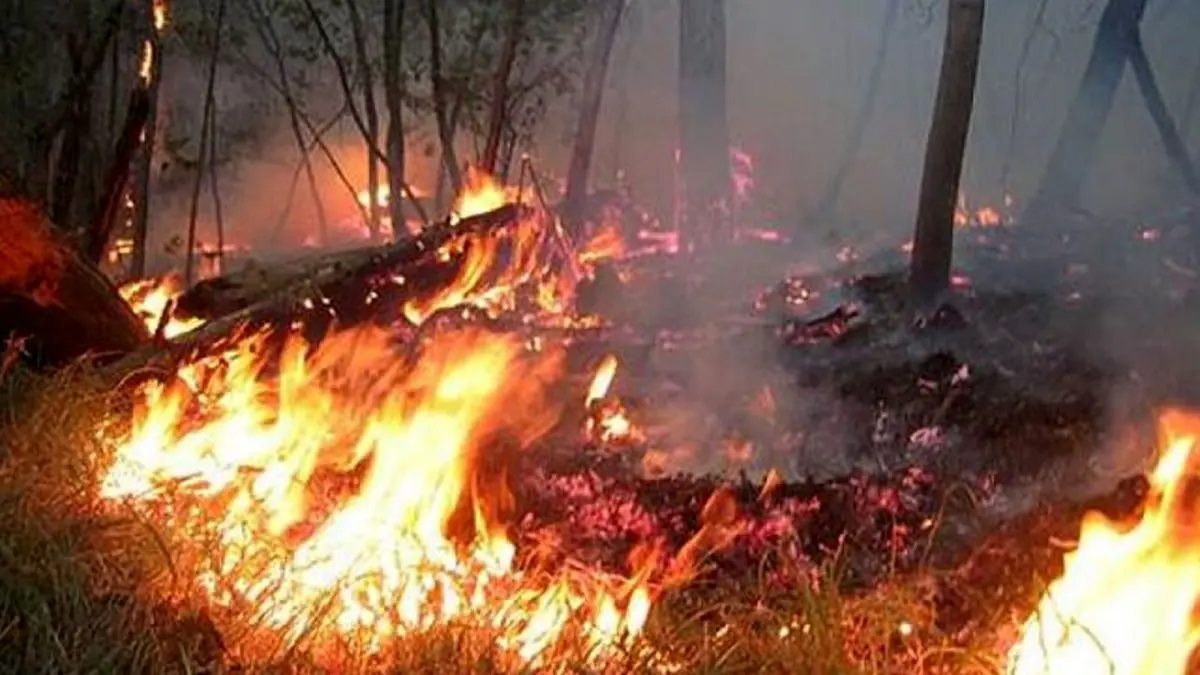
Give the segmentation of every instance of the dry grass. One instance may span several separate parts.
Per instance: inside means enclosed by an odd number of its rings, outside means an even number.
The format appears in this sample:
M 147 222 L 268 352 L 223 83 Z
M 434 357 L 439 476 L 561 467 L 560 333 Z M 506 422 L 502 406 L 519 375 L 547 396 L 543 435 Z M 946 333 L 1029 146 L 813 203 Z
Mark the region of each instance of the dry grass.
M 199 605 L 184 600 L 166 608 L 145 591 L 172 571 L 171 536 L 134 517 L 100 510 L 92 481 L 98 472 L 93 435 L 99 418 L 116 403 L 90 385 L 87 373 L 75 371 L 44 379 L 15 371 L 0 381 L 0 673 L 180 673 L 231 672 L 237 664 Z M 933 599 L 928 584 L 918 579 L 894 579 L 865 594 L 847 596 L 838 591 L 835 568 L 799 571 L 795 574 L 825 579 L 820 585 L 795 584 L 804 591 L 782 592 L 755 580 L 696 588 L 663 598 L 650 617 L 645 645 L 609 669 L 614 672 L 648 672 L 652 662 L 670 662 L 684 673 L 810 673 L 814 675 L 860 675 L 999 672 L 999 663 L 986 649 L 967 649 L 933 627 Z M 399 641 L 387 654 L 370 658 L 345 657 L 339 672 L 450 673 L 511 673 L 484 630 L 450 626 Z M 311 654 L 291 649 L 241 672 L 320 672 Z M 554 660 L 561 672 L 588 672 L 584 653 L 562 653 Z

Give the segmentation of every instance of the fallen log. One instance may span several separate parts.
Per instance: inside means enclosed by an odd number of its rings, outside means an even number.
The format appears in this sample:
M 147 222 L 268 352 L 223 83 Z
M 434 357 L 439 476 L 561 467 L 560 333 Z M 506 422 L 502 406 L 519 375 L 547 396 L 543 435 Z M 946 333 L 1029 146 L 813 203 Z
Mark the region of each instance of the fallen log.
M 490 234 L 519 221 L 525 208 L 511 204 L 486 213 L 466 218 L 454 224 L 443 223 L 397 243 L 333 255 L 309 274 L 276 289 L 260 300 L 164 343 L 148 345 L 105 368 L 101 374 L 106 382 L 116 384 L 137 371 L 170 372 L 173 366 L 188 355 L 202 352 L 255 327 L 269 325 L 285 325 L 301 319 L 312 332 L 318 334 L 334 322 L 344 326 L 360 322 L 372 313 L 362 311 L 371 303 L 370 291 L 385 283 L 394 288 L 404 288 L 406 284 L 388 282 L 389 277 L 417 278 L 411 272 L 431 265 L 431 255 L 458 237 Z
M 323 270 L 336 268 L 347 269 L 356 267 L 378 252 L 382 247 L 369 247 L 320 254 L 278 263 L 260 263 L 251 259 L 241 270 L 198 282 L 177 298 L 175 309 L 177 317 L 210 321 L 244 309 L 302 280 L 319 276 Z
M 133 352 L 149 342 L 149 332 L 103 273 L 74 249 L 63 236 L 57 233 L 38 208 L 28 201 L 13 197 L 0 197 L 0 336 L 26 338 L 26 354 L 40 366 L 52 367 L 70 362 L 86 355 L 102 357 Z

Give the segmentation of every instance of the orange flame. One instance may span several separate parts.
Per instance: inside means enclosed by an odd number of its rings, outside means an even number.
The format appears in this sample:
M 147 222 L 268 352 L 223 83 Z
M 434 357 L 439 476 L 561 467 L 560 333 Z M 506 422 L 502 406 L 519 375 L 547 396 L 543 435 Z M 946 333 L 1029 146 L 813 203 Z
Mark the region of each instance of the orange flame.
M 458 269 L 454 279 L 432 296 L 408 301 L 403 308 L 404 315 L 415 324 L 422 323 L 438 310 L 468 305 L 491 311 L 515 310 L 518 302 L 517 291 L 526 285 L 537 288 L 532 299 L 543 312 L 561 314 L 567 310 L 571 293 L 567 280 L 554 273 L 551 252 L 553 245 L 551 217 L 543 212 L 522 215 L 520 222 L 502 232 L 459 238 L 447 244 L 437 253 L 443 262 L 456 261 Z M 467 188 L 455 201 L 451 221 L 458 222 L 465 218 L 493 211 L 511 203 L 525 203 L 521 191 L 503 186 L 481 171 L 473 169 L 466 176 Z
M 1098 673 L 1117 675 L 1182 675 L 1200 638 L 1200 627 L 1194 617 L 1200 594 L 1200 540 L 1192 530 L 1197 500 L 1190 484 L 1192 456 L 1200 430 L 1200 415 L 1171 411 L 1160 418 L 1166 448 L 1149 478 L 1150 492 L 1143 516 L 1130 530 L 1112 522 L 1099 513 L 1089 513 L 1083 521 L 1077 550 L 1065 556 L 1065 574 L 1051 585 L 1033 615 L 1025 622 L 1020 640 L 1008 653 L 1008 675 L 1066 675 Z
M 191 579 L 217 617 L 252 616 L 247 651 L 265 631 L 292 646 L 302 638 L 355 645 L 377 653 L 393 639 L 454 622 L 474 620 L 498 630 L 497 645 L 526 664 L 536 664 L 573 635 L 583 635 L 597 659 L 639 635 L 650 607 L 650 591 L 637 575 L 624 590 L 613 590 L 599 575 L 573 576 L 565 572 L 549 580 L 527 579 L 513 564 L 516 547 L 504 531 L 513 503 L 502 472 L 483 470 L 494 463 L 499 437 L 519 451 L 549 430 L 559 416 L 543 385 L 560 370 L 561 354 L 527 355 L 519 338 L 474 331 L 439 335 L 411 366 L 398 357 L 385 330 L 369 327 L 335 334 L 314 349 L 293 335 L 284 347 L 275 376 L 263 355 L 265 334 L 248 338 L 226 355 L 186 364 L 172 386 L 147 385 L 130 435 L 114 440 L 115 457 L 100 490 L 105 499 L 127 500 L 158 515 L 185 540 L 210 544 L 191 555 Z
M 624 406 L 618 398 L 609 396 L 609 390 L 615 378 L 619 363 L 614 355 L 608 354 L 601 360 L 592 378 L 585 401 L 585 405 L 590 413 L 585 429 L 586 435 L 602 442 L 626 441 L 639 442 L 645 438 L 630 419 Z
M 122 285 L 117 291 L 143 321 L 148 331 L 152 333 L 156 331 L 171 303 L 184 293 L 183 279 L 178 274 L 169 274 L 162 277 L 130 281 Z M 169 339 L 199 327 L 205 321 L 195 318 L 180 318 L 173 315 L 168 317 L 162 335 Z

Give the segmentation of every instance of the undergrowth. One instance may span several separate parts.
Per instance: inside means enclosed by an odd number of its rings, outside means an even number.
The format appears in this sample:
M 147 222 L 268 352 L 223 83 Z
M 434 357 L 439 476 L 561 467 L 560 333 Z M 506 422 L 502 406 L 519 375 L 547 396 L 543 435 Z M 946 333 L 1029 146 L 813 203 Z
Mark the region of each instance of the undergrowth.
M 75 370 L 51 376 L 35 376 L 18 370 L 3 375 L 0 392 L 0 673 L 113 673 L 321 672 L 315 655 L 299 649 L 280 651 L 266 663 L 241 664 L 198 601 L 184 599 L 166 603 L 148 590 L 173 573 L 172 536 L 133 515 L 102 506 L 95 492 L 103 461 L 94 436 L 100 419 L 122 402 L 98 390 L 85 371 Z M 804 579 L 788 592 L 755 579 L 706 583 L 662 597 L 651 614 L 643 643 L 606 669 L 613 672 L 748 673 L 806 673 L 814 675 L 876 675 L 938 673 L 995 673 L 1001 670 L 992 649 L 967 646 L 935 627 L 933 595 L 927 574 L 893 578 L 864 593 L 848 594 L 838 589 L 836 564 L 819 570 L 796 570 Z M 455 625 L 399 640 L 383 655 L 343 657 L 336 672 L 445 673 L 510 673 L 486 630 Z M 585 665 L 586 654 L 562 653 L 551 663 L 558 672 L 595 672 Z

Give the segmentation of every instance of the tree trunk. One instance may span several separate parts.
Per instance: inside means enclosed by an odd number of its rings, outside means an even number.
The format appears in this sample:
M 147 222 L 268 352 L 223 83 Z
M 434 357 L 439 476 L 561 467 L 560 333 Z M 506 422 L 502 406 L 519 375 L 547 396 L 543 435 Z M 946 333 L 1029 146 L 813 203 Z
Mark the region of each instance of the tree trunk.
M 405 6 L 405 0 L 385 0 L 384 17 L 384 86 L 389 119 L 387 142 L 389 165 L 389 200 L 390 216 L 394 239 L 398 240 L 406 229 L 403 205 L 405 162 L 405 142 L 403 126 L 404 85 L 401 56 Z
M 930 304 L 948 289 L 953 249 L 954 214 L 973 106 L 985 12 L 985 0 L 950 0 L 941 71 L 926 151 L 911 260 L 910 281 L 915 298 L 919 303 Z
M 1084 182 L 1095 157 L 1098 141 L 1115 99 L 1117 90 L 1125 69 L 1129 36 L 1138 29 L 1146 8 L 1147 0 L 1108 0 L 1097 30 L 1090 59 L 1073 101 L 1070 106 L 1041 183 L 1027 210 L 1034 219 L 1051 215 L 1057 211 L 1078 209 Z
M 30 338 L 26 348 L 41 364 L 53 366 L 67 363 L 86 354 L 122 353 L 131 351 L 148 342 L 148 331 L 105 276 L 67 243 L 33 205 L 23 200 L 0 197 L 0 337 Z
M 196 250 L 196 232 L 199 202 L 202 184 L 206 176 L 205 161 L 211 162 L 214 158 L 210 156 L 210 134 L 215 133 L 215 118 L 213 111 L 215 100 L 215 82 L 225 18 L 226 0 L 218 0 L 215 22 L 215 34 L 213 51 L 208 65 L 206 87 L 202 113 L 202 124 L 198 149 L 198 165 L 191 198 L 185 262 L 185 287 L 190 287 L 195 280 L 194 273 Z
M 576 232 L 582 229 L 581 219 L 587 195 L 590 170 L 594 153 L 595 139 L 612 49 L 618 33 L 626 0 L 604 0 L 593 50 L 583 84 L 583 95 L 573 149 L 568 171 L 564 204 L 564 217 L 568 227 Z
M 865 138 L 867 125 L 875 111 L 883 73 L 886 65 L 891 36 L 902 5 L 902 0 L 888 0 L 885 16 L 880 31 L 877 50 L 868 79 L 865 95 L 861 106 L 855 116 L 846 148 L 829 183 L 808 219 L 810 224 L 816 224 L 831 219 L 835 214 L 835 210 L 847 177 L 860 151 Z
M 140 144 L 139 139 L 150 134 L 151 95 L 143 86 L 137 86 L 131 93 L 125 121 L 104 180 L 100 212 L 90 217 L 89 229 L 84 238 L 84 253 L 87 259 L 97 265 L 102 259 L 124 206 L 130 175 Z
M 510 0 L 510 19 L 498 66 L 494 76 L 486 141 L 481 161 L 481 169 L 490 174 L 494 174 L 497 168 L 506 122 L 506 112 L 508 108 L 509 79 L 515 63 L 517 52 L 522 36 L 525 8 L 525 0 Z
M 368 209 L 369 220 L 368 227 L 372 241 L 379 240 L 381 215 L 379 201 L 380 187 L 378 158 L 376 154 L 380 133 L 379 111 L 376 105 L 374 88 L 375 84 L 366 44 L 367 37 L 357 0 L 345 0 L 349 15 L 364 100 L 367 140 L 367 176 L 369 200 Z M 402 200 L 402 192 L 391 196 L 395 200 Z
M 134 207 L 133 222 L 134 232 L 130 275 L 134 278 L 144 278 L 147 273 L 148 226 L 151 176 L 153 168 L 158 116 L 159 94 L 163 56 L 160 37 L 155 22 L 152 0 L 145 0 L 143 19 L 152 58 L 148 80 L 138 85 L 146 90 L 147 98 L 147 120 L 136 166 L 133 186 L 131 190 Z
M 1135 30 L 1129 35 L 1127 47 L 1130 65 L 1149 112 L 1159 134 L 1167 156 L 1178 172 L 1188 190 L 1194 195 L 1200 195 L 1200 184 L 1193 164 L 1176 125 L 1168 109 L 1145 51 L 1139 30 Z
M 710 244 L 727 225 L 731 178 L 726 92 L 726 53 L 725 0 L 688 0 L 681 3 L 680 17 L 679 80 L 679 162 L 682 180 L 682 193 L 677 218 L 681 231 L 681 245 L 685 251 Z
M 454 146 L 455 129 L 448 110 L 442 64 L 441 30 L 437 7 L 439 0 L 425 0 L 425 13 L 430 42 L 430 74 L 436 126 L 440 145 L 442 170 L 438 178 L 449 177 L 450 186 L 455 194 L 461 191 L 462 179 Z M 438 190 L 438 209 L 442 207 L 441 201 L 442 189 Z M 469 48 L 475 49 L 478 39 Z M 443 185 L 439 179 L 439 186 Z

